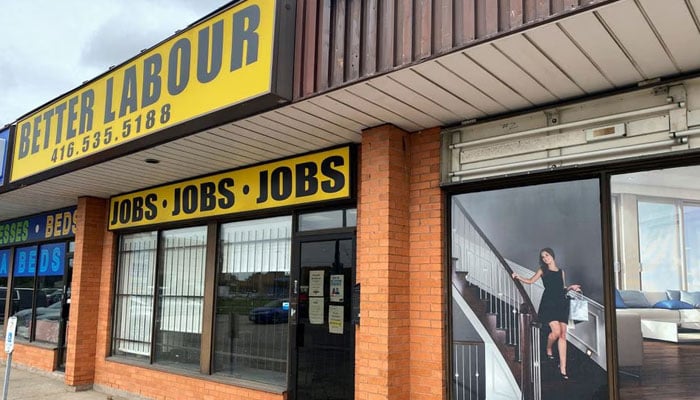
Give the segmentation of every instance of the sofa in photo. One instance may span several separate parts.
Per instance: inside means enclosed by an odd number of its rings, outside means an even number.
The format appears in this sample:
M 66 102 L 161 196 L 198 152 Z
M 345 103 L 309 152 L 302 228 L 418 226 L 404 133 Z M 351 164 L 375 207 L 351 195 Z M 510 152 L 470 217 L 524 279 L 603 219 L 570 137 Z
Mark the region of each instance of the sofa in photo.
M 616 294 L 616 311 L 619 318 L 624 315 L 634 314 L 640 317 L 640 327 L 643 338 L 674 342 L 700 342 L 700 292 L 690 292 L 678 290 L 657 291 L 619 290 Z

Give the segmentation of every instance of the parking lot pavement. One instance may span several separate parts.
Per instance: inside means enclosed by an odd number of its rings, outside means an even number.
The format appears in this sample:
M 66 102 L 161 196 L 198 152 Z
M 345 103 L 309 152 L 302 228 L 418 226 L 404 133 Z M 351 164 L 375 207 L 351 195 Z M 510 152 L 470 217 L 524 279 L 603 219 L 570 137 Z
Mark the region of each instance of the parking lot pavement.
M 34 371 L 21 366 L 14 366 L 10 372 L 10 379 L 8 387 L 8 399 L 27 400 L 41 399 L 62 400 L 74 399 L 79 400 L 130 400 L 138 397 L 121 397 L 116 395 L 99 392 L 95 390 L 77 391 L 74 388 L 64 384 L 62 373 L 49 373 L 41 371 Z M 4 378 L 6 369 L 5 362 L 0 362 L 0 391 L 4 382 Z M 0 399 L 2 395 L 0 392 Z

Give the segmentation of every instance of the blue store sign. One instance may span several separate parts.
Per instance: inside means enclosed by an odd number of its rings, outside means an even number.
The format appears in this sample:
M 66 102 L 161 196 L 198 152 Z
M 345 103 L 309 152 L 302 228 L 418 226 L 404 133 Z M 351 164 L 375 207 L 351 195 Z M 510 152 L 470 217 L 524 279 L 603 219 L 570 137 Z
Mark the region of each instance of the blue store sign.
M 65 266 L 66 242 L 35 246 L 22 247 L 15 250 L 14 267 L 14 277 L 34 277 L 38 266 L 38 276 L 61 276 L 64 274 Z M 7 277 L 9 269 L 10 249 L 5 250 L 0 250 L 0 277 Z
M 66 208 L 31 216 L 0 222 L 0 246 L 6 246 L 74 237 L 76 226 L 75 216 L 76 210 L 76 206 Z
M 9 146 L 9 129 L 5 129 L 0 131 L 0 186 L 4 185 L 5 174 L 7 155 L 8 150 Z

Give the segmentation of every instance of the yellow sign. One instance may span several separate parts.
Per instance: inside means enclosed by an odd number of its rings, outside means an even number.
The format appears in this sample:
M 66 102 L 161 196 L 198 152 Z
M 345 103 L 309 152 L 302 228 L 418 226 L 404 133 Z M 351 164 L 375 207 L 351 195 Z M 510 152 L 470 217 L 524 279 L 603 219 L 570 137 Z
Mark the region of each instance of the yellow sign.
M 329 200 L 349 198 L 351 185 L 350 147 L 344 147 L 313 154 L 195 179 L 114 197 L 110 201 L 109 229 L 129 228 L 168 222 L 180 221 Z
M 10 180 L 15 181 L 147 135 L 220 109 L 266 94 L 271 91 L 273 54 L 274 48 L 276 0 L 247 0 L 195 25 L 129 62 L 70 93 L 18 122 Z

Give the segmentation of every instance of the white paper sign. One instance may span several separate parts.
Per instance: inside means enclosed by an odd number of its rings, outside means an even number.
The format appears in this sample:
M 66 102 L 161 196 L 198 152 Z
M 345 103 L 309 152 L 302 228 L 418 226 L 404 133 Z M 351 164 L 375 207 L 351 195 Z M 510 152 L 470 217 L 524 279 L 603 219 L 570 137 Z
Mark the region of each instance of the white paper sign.
M 329 325 L 329 333 L 336 334 L 343 334 L 344 324 L 344 306 L 337 306 L 329 305 L 329 319 L 328 317 Z
M 323 284 L 324 284 L 324 270 L 316 270 L 314 271 L 310 271 L 309 276 L 309 291 L 310 289 L 309 296 L 324 296 Z
M 344 275 L 330 275 L 330 302 L 344 302 Z
M 309 320 L 311 324 L 320 325 L 324 323 L 324 298 L 320 297 L 315 298 L 309 298 Z

